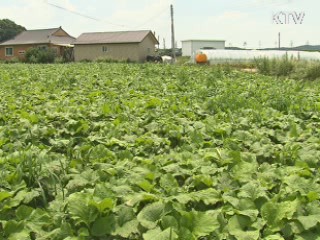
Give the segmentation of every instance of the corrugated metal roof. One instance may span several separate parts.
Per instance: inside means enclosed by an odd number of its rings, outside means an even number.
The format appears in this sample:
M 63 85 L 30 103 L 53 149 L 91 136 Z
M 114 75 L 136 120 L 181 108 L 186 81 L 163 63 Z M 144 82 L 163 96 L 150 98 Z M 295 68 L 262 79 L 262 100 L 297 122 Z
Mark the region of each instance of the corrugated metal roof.
M 59 44 L 70 44 L 74 42 L 75 40 L 76 39 L 70 36 L 67 37 L 63 36 L 62 37 L 56 36 L 51 36 L 61 28 L 53 28 L 51 29 L 27 30 L 19 34 L 12 39 L 4 42 L 0 44 L 1 45 L 12 45 L 33 44 L 42 44 L 46 43 Z
M 74 43 L 75 45 L 80 44 L 98 44 L 117 43 L 138 43 L 142 42 L 145 37 L 149 34 L 152 34 L 153 37 L 156 45 L 157 43 L 158 45 L 158 41 L 150 30 L 144 30 L 140 31 L 130 31 L 108 32 L 100 32 L 84 33 L 79 36 Z

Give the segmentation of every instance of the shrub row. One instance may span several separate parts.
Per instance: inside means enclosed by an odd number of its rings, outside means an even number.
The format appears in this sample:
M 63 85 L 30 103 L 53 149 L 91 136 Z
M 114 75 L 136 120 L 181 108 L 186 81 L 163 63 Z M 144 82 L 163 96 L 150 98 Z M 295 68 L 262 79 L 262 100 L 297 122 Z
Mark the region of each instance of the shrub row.
M 29 48 L 25 53 L 25 58 L 21 59 L 15 57 L 9 60 L 0 61 L 3 63 L 17 63 L 21 62 L 30 63 L 61 63 L 70 62 L 72 57 L 72 49 L 66 49 L 63 56 L 57 56 L 56 52 L 52 49 L 50 48 L 46 48 L 32 47 L 34 48 Z
M 274 76 L 281 77 L 281 76 L 294 78 L 295 79 L 299 79 L 314 80 L 320 78 L 320 62 L 318 61 L 309 62 L 303 61 L 298 61 L 289 59 L 285 57 L 281 59 L 271 59 L 265 58 L 255 59 L 255 66 L 259 72 L 264 75 Z

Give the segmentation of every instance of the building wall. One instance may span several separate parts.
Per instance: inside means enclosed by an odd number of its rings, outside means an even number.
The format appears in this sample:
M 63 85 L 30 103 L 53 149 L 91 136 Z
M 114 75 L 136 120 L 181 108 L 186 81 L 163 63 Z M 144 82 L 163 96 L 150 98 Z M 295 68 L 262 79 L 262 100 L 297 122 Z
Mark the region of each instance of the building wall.
M 62 29 L 60 29 L 54 33 L 53 36 L 63 36 L 68 37 L 69 35 Z
M 197 50 L 204 48 L 224 49 L 225 49 L 225 41 L 198 41 L 194 40 L 192 41 L 183 41 L 182 44 L 182 55 L 185 56 L 194 56 Z
M 183 41 L 182 44 L 182 56 L 191 56 L 192 54 L 192 42 L 190 41 Z
M 9 46 L 11 45 L 5 46 L 0 46 L 0 59 L 3 60 L 10 60 L 14 58 L 18 58 L 18 59 L 22 60 L 25 58 L 25 54 L 24 54 L 29 48 L 42 46 L 46 46 L 51 48 L 55 50 L 57 54 L 57 56 L 60 56 L 62 52 L 62 47 L 53 45 L 51 44 L 41 44 L 37 45 L 15 45 Z M 13 56 L 5 56 L 5 49 L 8 47 L 12 47 L 13 49 Z
M 154 55 L 156 54 L 155 49 L 155 43 L 151 36 L 149 34 L 139 45 L 139 62 L 143 62 L 146 61 L 146 57 L 149 55 L 155 56 Z
M 75 61 L 88 60 L 95 60 L 98 58 L 102 58 L 114 60 L 123 60 L 138 61 L 140 60 L 139 49 L 139 44 L 137 43 L 129 43 L 127 44 L 93 44 L 79 45 L 75 45 L 74 49 Z M 106 51 L 103 51 L 103 48 L 106 48 Z

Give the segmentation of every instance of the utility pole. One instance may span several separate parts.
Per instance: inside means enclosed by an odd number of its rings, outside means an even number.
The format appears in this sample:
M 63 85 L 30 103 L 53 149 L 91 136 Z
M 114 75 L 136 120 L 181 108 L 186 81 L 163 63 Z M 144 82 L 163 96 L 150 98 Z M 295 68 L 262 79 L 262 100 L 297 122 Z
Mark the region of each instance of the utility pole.
M 279 31 L 278 36 L 278 47 L 280 50 L 281 46 L 281 34 Z
M 173 6 L 172 3 L 170 7 L 171 11 L 171 33 L 172 37 L 171 41 L 172 47 L 172 62 L 175 62 L 176 57 L 175 46 L 175 42 L 174 27 L 174 15 Z

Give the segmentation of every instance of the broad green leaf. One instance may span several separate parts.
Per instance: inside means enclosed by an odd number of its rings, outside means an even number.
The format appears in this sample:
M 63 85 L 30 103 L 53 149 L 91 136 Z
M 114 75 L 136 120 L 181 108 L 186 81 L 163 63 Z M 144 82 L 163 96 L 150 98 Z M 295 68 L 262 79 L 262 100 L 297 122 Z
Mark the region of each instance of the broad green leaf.
M 177 219 L 175 217 L 168 215 L 163 217 L 162 216 L 161 223 L 162 229 L 172 228 L 174 229 L 178 229 L 179 227 L 179 225 Z
M 19 220 L 21 220 L 28 219 L 33 211 L 34 209 L 30 207 L 23 205 L 19 207 L 18 208 L 16 211 L 16 215 Z
M 0 202 L 8 198 L 12 197 L 12 194 L 8 192 L 0 192 Z
M 207 205 L 213 205 L 222 200 L 220 193 L 216 190 L 212 188 L 208 188 L 208 189 L 198 191 L 190 193 L 183 193 L 173 197 L 174 198 L 180 203 L 185 204 L 186 204 L 189 202 L 198 202 L 202 201 Z
M 194 199 L 192 194 L 190 193 L 183 193 L 181 194 L 180 194 L 176 196 L 173 197 L 178 201 L 178 202 L 182 204 L 186 204 Z
M 7 221 L 4 225 L 3 229 L 4 233 L 6 236 L 10 236 L 12 234 L 22 232 L 22 231 L 24 228 L 24 223 L 22 221 L 18 222 L 14 220 L 9 220 L 11 221 Z
M 140 193 L 129 194 L 125 196 L 124 196 L 126 203 L 126 205 L 130 206 L 134 206 L 139 203 L 142 202 L 146 202 L 155 201 L 159 200 L 158 196 L 154 194 L 148 193 L 142 193 L 138 192 Z
M 315 231 L 317 232 L 307 232 L 300 234 L 302 235 L 297 235 L 295 239 L 298 240 L 320 240 L 320 231 Z
M 68 237 L 66 238 L 62 239 L 64 240 L 79 240 L 79 238 L 77 237 Z
M 52 218 L 47 212 L 43 210 L 38 208 L 33 211 L 30 216 L 26 222 L 26 224 L 30 230 L 39 234 L 40 236 L 40 233 L 44 233 L 43 230 L 43 228 L 47 228 L 48 227 L 53 223 Z
M 282 226 L 282 220 L 285 219 L 291 219 L 293 215 L 297 210 L 297 208 L 299 204 L 298 200 L 293 200 L 295 201 L 286 201 L 278 203 L 276 202 L 271 202 L 271 201 L 263 205 L 261 210 L 261 214 L 264 220 L 266 220 L 268 227 L 271 231 L 275 232 L 280 230 Z
M 204 212 L 197 212 L 193 211 L 191 212 L 184 212 L 182 213 L 182 217 L 180 220 L 180 226 L 189 229 L 195 237 L 199 237 L 206 236 L 213 232 L 220 227 L 220 225 L 217 218 L 218 212 L 210 212 L 212 211 Z
M 176 180 L 173 176 L 172 174 L 166 174 L 162 176 L 161 175 L 160 181 L 160 185 L 167 193 L 171 194 L 176 192 L 176 190 L 179 186 Z
M 115 234 L 113 235 L 118 235 L 124 238 L 128 238 L 133 234 L 138 234 L 139 232 L 139 227 L 138 229 L 139 224 L 138 220 L 135 219 L 133 220 L 128 221 L 121 225 L 117 225 L 113 233 Z
M 137 185 L 138 186 L 142 189 L 147 192 L 151 192 L 153 190 L 154 186 L 155 185 L 152 185 L 149 181 L 145 180 L 143 181 L 141 181 L 136 183 Z
M 177 238 L 180 240 L 197 240 L 197 239 L 188 228 L 182 227 L 180 227 L 178 234 L 179 237 Z
M 31 240 L 30 235 L 28 231 L 22 231 L 20 232 L 11 234 L 8 238 L 7 240 Z
M 174 230 L 172 228 L 168 228 L 163 231 L 159 228 L 158 228 L 147 231 L 144 235 L 143 233 L 143 239 L 146 240 L 173 240 L 178 239 L 178 237 Z
M 307 196 L 307 197 L 310 202 L 314 201 L 319 200 L 319 193 L 312 191 L 308 193 Z
M 315 227 L 320 221 L 320 215 L 310 215 L 308 216 L 301 216 L 297 217 L 297 219 L 301 224 L 305 230 L 309 230 L 311 228 Z
M 240 183 L 244 184 L 249 182 L 253 179 L 252 174 L 256 172 L 257 172 L 257 167 L 258 169 L 257 163 L 253 162 L 249 163 L 250 162 L 241 162 L 233 167 L 232 170 L 232 174 L 234 178 L 234 180 L 238 181 Z
M 229 219 L 228 226 L 229 233 L 237 239 L 240 240 L 244 239 L 249 240 L 258 240 L 260 235 L 260 230 L 247 230 L 251 225 L 252 224 L 251 219 L 245 216 L 233 216 Z
M 266 198 L 267 199 L 268 197 L 266 191 L 266 189 L 262 188 L 258 182 L 257 182 L 252 181 L 248 183 L 241 187 L 238 197 L 243 198 L 248 198 L 254 200 L 260 197 Z
M 111 234 L 115 229 L 115 219 L 113 215 L 110 215 L 110 216 L 98 218 L 93 224 L 91 230 L 92 235 L 97 237 L 106 236 L 107 234 Z
M 256 209 L 248 209 L 246 210 L 236 211 L 237 214 L 249 217 L 251 220 L 252 221 L 256 221 L 257 217 L 259 213 L 260 212 Z
M 41 196 L 42 198 L 41 191 L 37 189 L 38 190 L 32 190 L 26 193 L 24 198 L 23 203 L 27 204 L 31 202 L 36 198 Z
M 80 228 L 77 232 L 77 234 L 79 237 L 88 238 L 90 236 L 89 229 L 84 227 Z
M 135 214 L 132 208 L 125 206 L 120 206 L 120 207 L 116 212 L 117 217 L 117 221 L 118 225 L 122 226 L 123 225 L 127 222 L 128 222 L 136 218 Z
M 266 237 L 265 236 L 265 240 L 285 240 L 282 236 L 278 235 L 270 235 Z
M 221 197 L 220 193 L 216 190 L 212 188 L 209 188 L 207 189 L 195 192 L 192 193 L 193 197 L 197 202 L 202 201 L 207 205 L 213 205 L 220 201 L 221 201 Z
M 163 216 L 164 210 L 165 205 L 161 202 L 156 202 L 148 205 L 141 210 L 137 216 L 137 218 L 140 224 L 146 228 L 148 229 L 152 229 L 156 227 L 158 223 L 158 222 L 161 218 Z
M 94 202 L 95 201 L 90 201 L 90 205 L 91 204 L 96 207 L 99 211 L 101 213 L 105 212 L 105 210 L 112 210 L 115 204 L 113 200 L 114 199 L 106 198 L 105 199 L 98 203 Z
M 24 200 L 28 194 L 29 193 L 25 190 L 22 190 L 20 191 L 12 198 L 6 203 L 5 208 L 11 208 L 19 206 Z
M 86 224 L 89 227 L 92 222 L 98 217 L 99 212 L 97 208 L 89 203 L 92 201 L 92 197 L 90 194 L 80 193 L 74 193 L 69 196 L 68 200 L 68 204 L 67 208 L 73 219 L 77 221 L 77 223 L 81 223 L 82 222 Z

